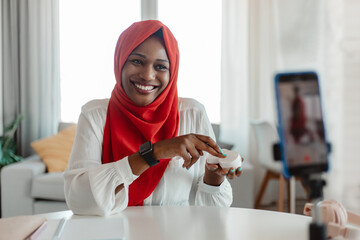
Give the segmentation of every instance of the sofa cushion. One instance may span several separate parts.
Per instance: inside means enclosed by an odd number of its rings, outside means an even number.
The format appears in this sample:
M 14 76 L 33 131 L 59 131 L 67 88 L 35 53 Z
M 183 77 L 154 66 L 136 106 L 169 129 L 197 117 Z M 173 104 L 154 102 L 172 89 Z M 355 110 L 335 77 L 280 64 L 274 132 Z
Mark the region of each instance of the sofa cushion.
M 63 173 L 61 172 L 55 172 L 57 173 L 52 173 L 42 174 L 35 177 L 32 181 L 32 189 L 31 194 L 33 198 L 52 200 L 58 200 L 65 201 L 64 190 L 64 180 Z
M 48 172 L 62 172 L 66 169 L 71 152 L 76 131 L 76 125 L 72 125 L 61 131 L 58 134 L 32 142 L 31 145 L 36 152 L 41 158 L 45 164 L 47 168 Z

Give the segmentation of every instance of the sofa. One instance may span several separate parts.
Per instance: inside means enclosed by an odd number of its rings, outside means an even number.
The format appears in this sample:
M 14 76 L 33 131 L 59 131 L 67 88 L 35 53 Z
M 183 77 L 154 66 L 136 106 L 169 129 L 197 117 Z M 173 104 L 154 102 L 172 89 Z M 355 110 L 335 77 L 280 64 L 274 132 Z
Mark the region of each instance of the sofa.
M 63 172 L 48 172 L 45 164 L 39 155 L 35 154 L 19 162 L 6 166 L 1 169 L 1 211 L 2 217 L 9 217 L 13 216 L 39 214 L 50 212 L 68 210 L 65 200 L 64 191 L 64 185 Z M 253 208 L 253 173 L 251 163 L 246 163 L 243 167 L 243 173 L 241 177 L 230 181 L 233 188 L 234 196 L 233 207 L 242 207 Z M 224 143 L 219 143 L 219 146 L 231 148 L 231 145 Z M 58 127 L 61 131 L 68 124 L 62 124 Z M 215 125 L 214 129 L 217 135 L 219 135 Z
M 64 191 L 63 192 L 64 185 L 63 176 L 63 172 L 49 173 L 46 172 L 46 167 L 38 155 L 32 155 L 21 162 L 15 163 L 2 168 L 1 173 L 1 209 L 2 217 L 8 217 L 22 215 L 29 215 L 57 211 L 67 210 L 68 208 L 65 202 Z
M 69 210 L 65 202 L 63 172 L 48 172 L 47 166 L 38 154 L 33 154 L 22 161 L 6 166 L 1 169 L 1 217 L 8 217 L 22 215 L 28 215 L 44 213 L 56 211 Z M 71 126 L 75 126 L 75 123 L 60 123 L 58 129 L 59 132 L 67 129 Z M 74 133 L 69 138 L 73 138 Z M 68 145 L 73 143 L 68 141 Z

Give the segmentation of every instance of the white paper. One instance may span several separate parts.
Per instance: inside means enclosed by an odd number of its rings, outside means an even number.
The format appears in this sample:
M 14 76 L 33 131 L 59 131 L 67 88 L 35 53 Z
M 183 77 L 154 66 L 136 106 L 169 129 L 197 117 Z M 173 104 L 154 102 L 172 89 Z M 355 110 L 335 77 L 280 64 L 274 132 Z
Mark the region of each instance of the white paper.
M 121 240 L 125 239 L 125 228 L 124 219 L 120 218 L 80 218 L 78 219 L 69 219 L 66 224 L 60 239 L 63 240 L 104 240 L 108 239 L 115 240 Z M 46 228 L 37 240 L 47 240 L 52 239 L 60 220 L 49 220 Z

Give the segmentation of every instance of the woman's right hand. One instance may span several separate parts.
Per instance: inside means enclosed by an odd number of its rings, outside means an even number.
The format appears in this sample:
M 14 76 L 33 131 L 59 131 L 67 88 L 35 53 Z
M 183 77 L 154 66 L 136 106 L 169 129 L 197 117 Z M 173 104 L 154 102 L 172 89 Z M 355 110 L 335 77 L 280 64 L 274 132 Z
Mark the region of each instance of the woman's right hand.
M 163 140 L 153 144 L 153 154 L 156 159 L 165 159 L 172 158 L 176 156 L 181 156 L 184 160 L 183 167 L 188 169 L 203 155 L 203 151 L 205 151 L 212 155 L 217 157 L 224 158 L 225 156 L 220 152 L 220 148 L 212 138 L 208 136 L 197 134 L 188 134 L 169 139 Z

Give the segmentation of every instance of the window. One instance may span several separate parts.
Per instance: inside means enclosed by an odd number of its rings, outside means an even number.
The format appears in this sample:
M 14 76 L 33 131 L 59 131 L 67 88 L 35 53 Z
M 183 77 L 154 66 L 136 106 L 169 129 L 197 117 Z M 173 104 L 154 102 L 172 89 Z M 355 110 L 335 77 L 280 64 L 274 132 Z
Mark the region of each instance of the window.
M 76 122 L 83 104 L 92 99 L 101 98 L 109 98 L 115 83 L 113 67 L 113 58 L 115 47 L 119 34 L 132 23 L 141 19 L 140 1 L 112 0 L 101 1 L 97 0 L 61 0 L 60 5 L 60 50 L 61 92 L 61 121 Z M 221 0 L 186 0 L 176 1 L 158 0 L 159 19 L 171 29 L 178 41 L 180 50 L 180 64 L 178 84 L 179 96 L 194 98 L 204 104 L 211 122 L 220 122 L 220 85 L 221 29 Z
M 114 76 L 113 63 L 115 47 L 119 34 L 132 23 L 140 20 L 140 1 L 114 0 L 108 0 L 104 1 L 96 0 L 61 0 L 60 3 L 60 67 L 61 89 L 61 121 L 76 122 L 81 110 L 81 106 L 92 99 L 101 98 L 109 98 L 116 81 Z
M 180 62 L 178 84 L 179 97 L 192 97 L 204 104 L 208 115 L 211 122 L 220 123 L 220 78 L 221 56 L 221 13 L 222 1 L 218 0 L 183 0 L 179 1 L 159 0 L 159 19 L 170 28 L 178 42 L 180 51 Z

